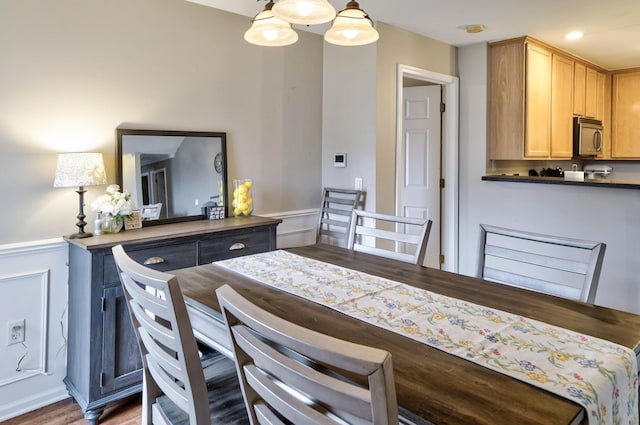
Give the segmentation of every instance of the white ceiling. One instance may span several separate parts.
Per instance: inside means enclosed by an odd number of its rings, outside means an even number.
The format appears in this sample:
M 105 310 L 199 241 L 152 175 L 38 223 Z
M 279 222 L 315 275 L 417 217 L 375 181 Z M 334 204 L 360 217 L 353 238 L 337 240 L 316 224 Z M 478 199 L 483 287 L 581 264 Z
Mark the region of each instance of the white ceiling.
M 461 46 L 528 35 L 554 46 L 565 50 L 609 70 L 640 67 L 640 0 L 412 0 L 359 0 L 360 7 L 365 10 L 374 21 L 381 21 L 456 46 Z M 258 0 L 187 0 L 249 17 L 254 16 L 263 9 L 266 2 Z M 466 34 L 465 27 L 471 24 L 483 24 L 487 30 L 478 34 Z M 578 41 L 566 41 L 563 35 L 574 30 L 580 30 L 586 35 Z M 338 11 L 345 7 L 347 0 L 329 0 Z M 296 27 L 320 33 L 329 27 L 325 25 L 306 28 Z

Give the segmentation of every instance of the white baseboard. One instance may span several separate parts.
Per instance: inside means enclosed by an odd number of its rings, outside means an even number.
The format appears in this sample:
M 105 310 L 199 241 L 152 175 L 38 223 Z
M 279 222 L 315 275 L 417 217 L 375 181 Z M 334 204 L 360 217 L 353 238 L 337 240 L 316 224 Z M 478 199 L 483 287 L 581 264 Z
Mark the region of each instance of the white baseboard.
M 52 404 L 70 397 L 68 392 L 64 384 L 49 389 L 48 390 L 35 392 L 32 397 L 23 397 L 18 400 L 14 400 L 8 403 L 3 403 L 0 407 L 0 423 L 4 421 Z

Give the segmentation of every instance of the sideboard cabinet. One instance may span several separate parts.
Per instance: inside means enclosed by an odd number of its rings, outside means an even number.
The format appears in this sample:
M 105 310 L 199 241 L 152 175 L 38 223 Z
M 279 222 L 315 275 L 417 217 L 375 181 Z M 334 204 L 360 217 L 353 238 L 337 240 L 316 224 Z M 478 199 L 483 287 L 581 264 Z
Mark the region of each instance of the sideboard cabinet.
M 70 394 L 81 407 L 89 424 L 96 424 L 105 406 L 109 403 L 141 391 L 142 364 L 137 343 L 129 317 L 125 299 L 111 251 L 112 246 L 121 244 L 132 258 L 157 270 L 167 271 L 204 264 L 219 260 L 273 250 L 276 248 L 276 227 L 282 220 L 253 216 L 210 221 L 203 220 L 154 226 L 82 239 L 64 239 L 69 243 L 68 349 L 66 386 Z

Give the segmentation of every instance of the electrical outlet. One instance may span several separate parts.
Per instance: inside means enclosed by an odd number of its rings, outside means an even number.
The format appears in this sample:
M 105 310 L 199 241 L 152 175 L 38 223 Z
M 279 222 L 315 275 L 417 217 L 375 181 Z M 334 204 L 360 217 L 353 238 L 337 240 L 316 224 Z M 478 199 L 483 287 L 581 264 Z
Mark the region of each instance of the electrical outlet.
M 21 320 L 7 323 L 7 346 L 21 343 L 25 341 L 25 335 L 26 331 L 25 324 L 26 323 L 25 318 Z

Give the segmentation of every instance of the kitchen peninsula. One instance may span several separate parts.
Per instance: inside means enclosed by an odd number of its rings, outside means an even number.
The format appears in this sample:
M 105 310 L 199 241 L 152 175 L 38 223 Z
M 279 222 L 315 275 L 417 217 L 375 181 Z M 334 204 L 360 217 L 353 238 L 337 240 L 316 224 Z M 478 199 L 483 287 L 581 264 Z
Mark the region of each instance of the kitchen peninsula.
M 496 181 L 505 182 L 528 183 L 563 185 L 588 186 L 591 187 L 611 188 L 634 189 L 640 189 L 640 181 L 636 180 L 623 180 L 602 178 L 578 180 L 571 180 L 560 177 L 534 176 L 504 175 L 488 175 L 482 176 L 482 181 Z

